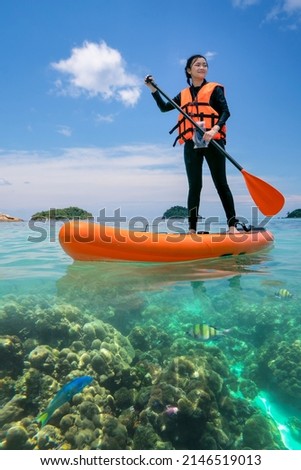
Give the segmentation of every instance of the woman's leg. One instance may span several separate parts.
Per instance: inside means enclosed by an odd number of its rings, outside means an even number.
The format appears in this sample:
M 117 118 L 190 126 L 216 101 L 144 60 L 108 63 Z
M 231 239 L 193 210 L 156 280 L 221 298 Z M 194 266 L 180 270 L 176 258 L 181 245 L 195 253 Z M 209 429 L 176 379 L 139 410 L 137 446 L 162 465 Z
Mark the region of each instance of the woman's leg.
M 202 188 L 202 176 L 203 154 L 201 150 L 195 150 L 193 141 L 187 141 L 184 145 L 184 159 L 188 181 L 188 198 L 187 202 L 188 206 L 188 212 L 189 230 L 196 230 L 197 226 L 198 214 L 200 202 L 200 196 Z
M 236 222 L 237 222 L 233 197 L 227 181 L 226 172 L 226 161 L 225 156 L 221 154 L 215 146 L 216 145 L 210 144 L 206 150 L 206 158 L 212 177 L 213 181 L 218 193 L 224 209 L 229 227 L 234 227 Z M 223 142 L 220 142 L 219 145 L 224 148 Z

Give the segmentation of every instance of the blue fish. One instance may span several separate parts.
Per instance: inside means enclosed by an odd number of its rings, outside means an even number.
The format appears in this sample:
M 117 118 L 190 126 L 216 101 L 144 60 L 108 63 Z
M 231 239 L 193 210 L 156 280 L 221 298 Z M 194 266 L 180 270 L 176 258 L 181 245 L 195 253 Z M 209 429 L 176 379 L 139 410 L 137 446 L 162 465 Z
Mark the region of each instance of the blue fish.
M 74 379 L 69 382 L 62 387 L 57 393 L 49 404 L 44 412 L 40 413 L 36 419 L 36 421 L 40 423 L 42 427 L 47 423 L 55 411 L 65 403 L 71 400 L 75 394 L 80 393 L 83 389 L 85 387 L 90 384 L 94 379 L 90 376 L 82 376 Z

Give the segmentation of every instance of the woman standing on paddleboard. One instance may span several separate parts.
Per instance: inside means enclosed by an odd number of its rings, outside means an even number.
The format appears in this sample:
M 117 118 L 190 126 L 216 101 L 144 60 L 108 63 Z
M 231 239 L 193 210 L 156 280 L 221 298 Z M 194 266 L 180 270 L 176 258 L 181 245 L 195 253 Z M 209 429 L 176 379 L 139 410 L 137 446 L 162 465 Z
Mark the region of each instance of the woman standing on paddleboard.
M 204 156 L 208 164 L 214 184 L 217 190 L 225 212 L 230 232 L 236 232 L 235 224 L 239 221 L 236 218 L 233 197 L 227 181 L 226 172 L 226 158 L 210 141 L 213 139 L 224 149 L 226 141 L 226 128 L 225 124 L 230 115 L 222 84 L 207 81 L 208 63 L 204 56 L 198 54 L 191 56 L 186 62 L 185 73 L 189 87 L 182 91 L 172 100 L 190 116 L 203 127 L 204 131 L 203 137 L 195 130 L 194 126 L 180 113 L 178 122 L 171 132 L 178 129 L 178 136 L 175 140 L 184 145 L 184 158 L 189 187 L 188 194 L 188 211 L 189 233 L 196 233 L 202 185 L 202 171 Z M 175 109 L 171 103 L 164 101 L 159 92 L 152 84 L 153 78 L 147 75 L 145 82 L 152 94 L 160 110 L 166 112 Z

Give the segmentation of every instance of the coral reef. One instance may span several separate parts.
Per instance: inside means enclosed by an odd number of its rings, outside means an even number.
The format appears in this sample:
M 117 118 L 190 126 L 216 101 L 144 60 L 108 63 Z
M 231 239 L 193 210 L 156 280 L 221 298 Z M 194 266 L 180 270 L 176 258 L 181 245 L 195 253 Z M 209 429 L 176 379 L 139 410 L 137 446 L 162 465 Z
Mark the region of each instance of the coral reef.
M 218 345 L 206 345 L 192 341 L 179 331 L 177 318 L 184 315 L 174 307 L 174 319 L 168 332 L 157 306 L 139 304 L 141 324 L 137 321 L 131 328 L 116 329 L 106 314 L 109 310 L 109 304 L 104 305 L 103 320 L 100 310 L 96 312 L 68 303 L 61 298 L 29 296 L 17 297 L 11 295 L 2 301 L 0 308 L 0 356 L 5 363 L 0 376 L 0 449 L 140 449 L 276 449 L 284 448 L 278 429 L 269 417 L 259 413 L 250 403 L 258 391 L 252 376 L 238 377 L 232 371 L 232 362 Z M 55 411 L 46 425 L 41 427 L 36 419 L 64 384 L 82 375 L 91 375 L 94 379 L 92 383 Z M 234 338 L 229 338 L 229 344 L 248 360 L 248 351 Z M 279 346 L 279 353 L 291 357 L 292 351 L 287 344 Z M 294 358 L 298 358 L 298 344 L 296 342 Z M 272 374 L 277 376 L 272 365 L 268 362 Z M 234 395 L 233 390 L 240 391 L 240 397 Z M 180 319 L 183 325 L 188 321 L 185 317 Z M 281 370 L 281 364 L 277 360 L 277 370 Z M 129 329 L 127 337 L 122 331 Z
M 285 447 L 280 437 L 279 432 L 276 425 L 273 420 L 269 420 L 264 417 L 260 414 L 255 414 L 247 420 L 243 429 L 243 447 L 249 449 L 253 449 L 268 450 L 273 449 L 284 450 Z
M 291 342 L 283 340 L 278 343 L 271 342 L 267 342 L 265 346 L 259 349 L 257 353 L 257 360 L 250 370 L 249 372 L 252 376 L 253 380 L 257 382 L 262 387 L 273 392 L 276 390 L 278 395 L 283 401 L 294 405 L 299 406 L 301 395 L 301 341 L 297 339 Z

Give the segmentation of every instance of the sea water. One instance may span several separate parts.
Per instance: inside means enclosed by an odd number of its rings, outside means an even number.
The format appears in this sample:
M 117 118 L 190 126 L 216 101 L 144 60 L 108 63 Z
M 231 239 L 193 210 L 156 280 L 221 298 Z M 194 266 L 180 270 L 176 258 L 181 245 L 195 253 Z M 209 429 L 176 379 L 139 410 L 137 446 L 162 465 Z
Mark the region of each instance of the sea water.
M 238 383 L 253 385 L 255 392 L 246 391 L 245 385 L 230 391 L 235 396 L 241 396 L 262 413 L 269 415 L 275 422 L 281 433 L 283 442 L 288 449 L 301 449 L 301 431 L 291 432 L 288 424 L 292 418 L 301 420 L 301 404 L 289 402 L 294 393 L 284 388 L 295 386 L 301 395 L 301 342 L 300 277 L 301 219 L 274 219 L 269 222 L 268 229 L 276 236 L 273 248 L 255 254 L 209 260 L 179 263 L 144 263 L 100 262 L 93 263 L 73 262 L 60 247 L 57 236 L 61 223 L 32 224 L 25 222 L 0 224 L 0 306 L 15 299 L 47 297 L 49 303 L 66 302 L 90 312 L 104 312 L 103 320 L 111 324 L 126 336 L 136 327 L 149 328 L 154 327 L 164 332 L 171 341 L 188 341 L 187 332 L 194 324 L 205 322 L 219 329 L 230 329 L 231 333 L 214 344 L 227 358 L 231 372 Z M 282 343 L 286 348 L 288 356 L 281 359 L 286 363 L 284 370 L 278 355 Z M 287 385 L 277 377 L 277 367 L 281 376 L 287 372 Z M 270 372 L 270 383 L 265 382 L 264 371 Z M 212 347 L 210 342 L 205 347 Z M 295 350 L 296 357 L 291 356 Z

